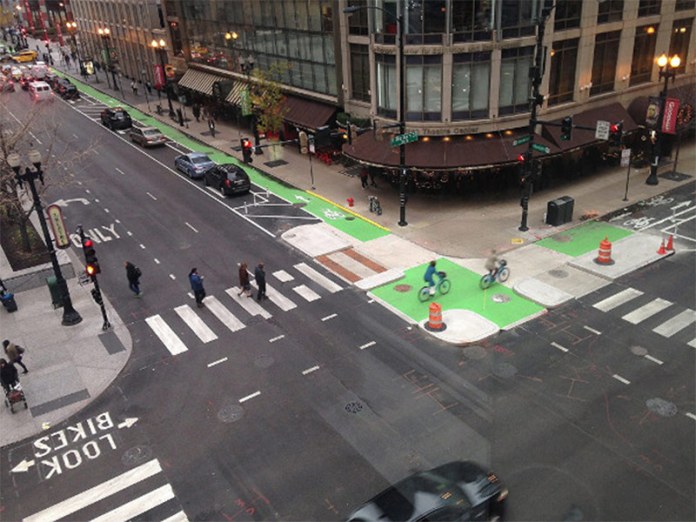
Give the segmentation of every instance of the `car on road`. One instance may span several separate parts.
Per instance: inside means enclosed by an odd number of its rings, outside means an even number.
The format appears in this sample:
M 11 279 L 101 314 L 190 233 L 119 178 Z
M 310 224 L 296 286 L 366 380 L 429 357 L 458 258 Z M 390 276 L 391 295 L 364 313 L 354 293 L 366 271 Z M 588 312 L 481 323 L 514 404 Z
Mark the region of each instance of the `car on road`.
M 154 127 L 132 127 L 129 132 L 129 136 L 132 141 L 139 144 L 144 147 L 163 145 L 166 143 L 167 139 L 161 132 L 160 130 Z
M 58 95 L 67 100 L 74 99 L 78 99 L 80 96 L 79 92 L 76 86 L 66 79 L 62 79 L 58 81 L 54 89 Z
M 10 73 L 11 77 L 16 81 L 20 81 L 23 76 L 24 76 L 23 67 L 17 66 L 13 66 Z
M 17 63 L 24 63 L 33 62 L 37 58 L 38 54 L 35 50 L 27 49 L 16 53 L 12 55 L 12 59 Z
M 193 179 L 204 177 L 206 171 L 215 166 L 215 163 L 211 160 L 207 154 L 198 152 L 194 152 L 182 155 L 175 157 L 175 168 Z
M 478 464 L 466 461 L 454 461 L 431 470 L 413 474 L 386 489 L 348 516 L 348 522 L 372 521 L 471 520 L 500 520 L 504 517 L 505 503 L 508 491 L 493 472 L 485 472 Z
M 121 107 L 110 107 L 112 108 L 107 108 L 102 111 L 100 116 L 102 124 L 112 130 L 118 130 L 129 129 L 132 125 L 132 120 L 129 114 Z
M 15 90 L 15 84 L 13 80 L 11 78 L 2 76 L 1 78 L 0 76 L 0 92 L 14 92 Z
M 29 88 L 29 84 L 35 81 L 33 77 L 25 75 L 19 80 L 19 83 L 22 90 L 28 90 Z
M 206 171 L 204 175 L 204 181 L 206 186 L 211 186 L 220 191 L 224 197 L 238 193 L 249 192 L 251 187 L 249 176 L 245 173 L 243 169 L 234 164 L 221 164 L 213 167 Z

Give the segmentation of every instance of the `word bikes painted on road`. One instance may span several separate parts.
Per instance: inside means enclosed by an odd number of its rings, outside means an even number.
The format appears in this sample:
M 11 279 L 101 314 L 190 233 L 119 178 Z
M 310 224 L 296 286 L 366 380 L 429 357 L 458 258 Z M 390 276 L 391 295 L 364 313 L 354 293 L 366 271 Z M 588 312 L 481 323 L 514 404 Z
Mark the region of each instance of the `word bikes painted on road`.
M 107 226 L 96 227 L 85 231 L 86 236 L 93 240 L 97 244 L 110 241 L 114 239 L 119 239 L 122 237 L 115 231 L 116 223 L 112 223 L 111 225 Z M 70 233 L 70 239 L 73 245 L 77 248 L 83 248 L 79 233 Z
M 36 466 L 39 473 L 43 479 L 47 480 L 59 475 L 66 471 L 75 469 L 85 462 L 97 459 L 103 454 L 117 449 L 117 444 L 112 431 L 118 429 L 129 428 L 137 422 L 138 418 L 127 418 L 116 424 L 108 411 L 100 414 L 38 438 L 32 442 L 33 459 L 25 458 L 12 469 L 13 473 L 27 472 L 32 466 Z

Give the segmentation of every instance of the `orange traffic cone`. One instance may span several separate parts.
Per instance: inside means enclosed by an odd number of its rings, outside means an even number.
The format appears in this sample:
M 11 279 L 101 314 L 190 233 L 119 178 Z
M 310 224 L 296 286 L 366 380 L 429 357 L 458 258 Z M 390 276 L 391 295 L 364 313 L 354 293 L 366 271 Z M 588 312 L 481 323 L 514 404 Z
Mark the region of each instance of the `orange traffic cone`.
M 673 236 L 671 233 L 668 238 L 667 245 L 666 243 L 665 249 L 668 251 L 674 251 L 673 240 Z
M 613 265 L 614 261 L 611 257 L 612 243 L 607 239 L 609 238 L 605 236 L 604 240 L 601 241 L 599 246 L 598 257 L 594 259 L 595 263 L 603 265 Z
M 438 303 L 434 302 L 429 305 L 429 321 L 425 324 L 425 328 L 430 331 L 442 331 L 447 328 L 442 319 L 442 311 L 441 307 Z
M 664 238 L 661 242 L 661 244 L 657 252 L 658 255 L 665 255 L 667 252 L 665 248 L 665 245 Z

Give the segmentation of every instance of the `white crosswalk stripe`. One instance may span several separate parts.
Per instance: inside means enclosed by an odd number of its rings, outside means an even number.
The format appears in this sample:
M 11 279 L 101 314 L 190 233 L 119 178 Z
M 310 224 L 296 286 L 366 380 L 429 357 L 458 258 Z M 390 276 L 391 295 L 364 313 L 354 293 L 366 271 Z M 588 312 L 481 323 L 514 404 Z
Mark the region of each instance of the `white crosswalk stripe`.
M 295 292 L 309 302 L 317 300 L 321 298 L 321 296 L 305 285 L 300 285 L 293 288 Z
M 665 337 L 670 337 L 692 324 L 696 321 L 696 312 L 690 309 L 686 309 L 677 315 L 664 322 L 660 325 L 653 329 L 654 332 Z
M 175 497 L 173 490 L 168 483 L 155 490 L 149 492 L 117 508 L 94 519 L 92 522 L 117 522 L 125 520 L 129 520 Z
M 174 355 L 187 351 L 188 349 L 184 343 L 168 325 L 160 315 L 157 315 L 146 318 L 146 322 L 157 336 L 158 336 L 168 350 Z
M 297 269 L 297 270 L 330 292 L 335 293 L 343 289 L 342 287 L 320 273 L 305 263 L 300 263 L 293 266 Z
M 208 343 L 218 338 L 217 336 L 203 321 L 193 310 L 189 305 L 183 305 L 175 308 L 174 310 L 181 318 L 193 331 L 203 343 Z
M 603 300 L 593 305 L 596 309 L 606 312 L 615 308 L 633 299 L 643 295 L 643 292 L 632 288 L 628 288 Z
M 245 295 L 239 296 L 240 289 L 237 287 L 233 287 L 225 290 L 225 291 L 231 298 L 251 315 L 258 315 L 266 319 L 272 318 L 272 314 L 267 311 L 255 301 L 254 297 L 248 297 Z
M 209 296 L 204 299 L 205 305 L 226 327 L 233 332 L 243 329 L 246 326 L 214 296 Z
M 294 277 L 284 270 L 277 270 L 279 271 L 273 272 L 274 277 L 276 277 L 279 281 L 284 283 L 287 282 L 291 281 L 295 278 Z
M 671 306 L 672 302 L 659 298 L 657 298 L 652 301 L 636 309 L 622 317 L 625 320 L 633 324 L 638 324 L 643 321 L 665 309 Z
M 284 311 L 288 311 L 293 309 L 298 306 L 292 301 L 279 292 L 269 284 L 267 282 L 266 286 L 267 290 L 267 296 L 269 300 Z M 253 288 L 258 289 L 258 287 L 255 280 L 251 282 Z

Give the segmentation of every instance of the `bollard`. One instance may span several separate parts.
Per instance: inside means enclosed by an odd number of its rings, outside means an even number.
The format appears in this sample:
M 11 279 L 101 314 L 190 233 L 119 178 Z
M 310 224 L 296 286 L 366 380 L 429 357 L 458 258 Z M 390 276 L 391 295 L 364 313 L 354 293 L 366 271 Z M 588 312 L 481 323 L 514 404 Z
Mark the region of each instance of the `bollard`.
M 442 316 L 442 312 L 441 305 L 435 302 L 432 302 L 429 307 L 429 321 L 425 324 L 425 328 L 430 331 L 443 331 L 446 329 L 446 325 L 443 323 Z
M 613 265 L 614 262 L 611 256 L 612 243 L 607 239 L 609 238 L 605 236 L 604 240 L 601 241 L 599 246 L 598 257 L 594 259 L 595 263 L 603 265 Z

